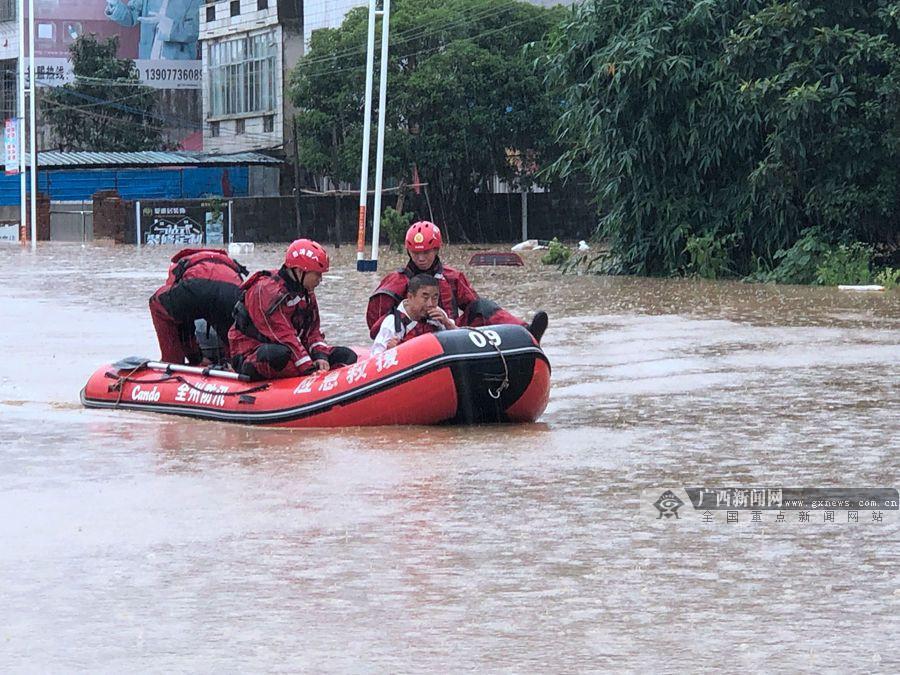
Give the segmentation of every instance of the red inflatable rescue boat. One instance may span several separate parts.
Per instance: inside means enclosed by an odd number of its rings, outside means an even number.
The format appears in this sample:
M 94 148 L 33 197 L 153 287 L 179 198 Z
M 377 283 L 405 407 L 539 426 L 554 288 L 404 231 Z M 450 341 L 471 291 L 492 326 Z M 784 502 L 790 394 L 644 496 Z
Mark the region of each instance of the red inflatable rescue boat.
M 260 382 L 240 381 L 235 374 L 133 359 L 98 368 L 81 392 L 82 404 L 91 408 L 122 408 L 249 424 L 285 427 L 332 427 L 456 423 L 534 422 L 544 411 L 549 398 L 550 364 L 531 334 L 520 326 L 500 325 L 474 329 L 461 329 L 423 335 L 392 349 L 345 367 L 304 377 Z

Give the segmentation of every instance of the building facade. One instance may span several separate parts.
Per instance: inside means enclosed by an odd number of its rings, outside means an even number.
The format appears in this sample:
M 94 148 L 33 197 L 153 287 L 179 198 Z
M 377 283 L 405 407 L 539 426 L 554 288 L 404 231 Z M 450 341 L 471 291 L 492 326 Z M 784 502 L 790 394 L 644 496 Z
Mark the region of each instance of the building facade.
M 17 0 L 0 0 L 0 112 L 4 119 L 17 116 L 17 84 L 18 48 Z
M 208 0 L 200 9 L 200 33 L 203 81 L 203 149 L 212 152 L 234 152 L 250 150 L 267 150 L 277 155 L 289 155 L 293 112 L 287 90 L 290 80 L 290 71 L 303 53 L 303 0 Z
M 62 5 L 56 0 L 37 0 L 35 11 L 36 46 L 37 98 L 36 148 L 41 151 L 59 148 L 59 140 L 52 127 L 44 121 L 43 112 L 46 105 L 42 95 L 52 87 L 71 80 L 71 74 L 62 75 L 62 66 L 50 67 L 50 62 L 66 61 L 67 48 L 78 35 L 87 34 L 94 25 L 87 22 L 83 25 L 57 17 L 51 10 Z M 161 85 L 154 88 L 153 94 L 156 101 L 154 125 L 158 127 L 167 146 L 196 150 L 200 140 L 201 106 L 200 89 L 196 85 L 192 88 L 171 88 Z M 19 34 L 17 16 L 17 0 L 0 0 L 0 114 L 4 119 L 17 116 L 17 95 Z M 96 108 L 98 101 L 87 101 L 80 109 L 86 117 L 103 115 Z M 63 57 L 47 58 L 40 50 L 48 50 L 51 45 Z M 138 54 L 123 53 L 121 46 L 119 57 L 134 59 Z M 102 0 L 98 0 L 98 8 L 103 6 Z M 116 26 L 112 32 L 124 30 Z M 65 27 L 72 28 L 72 32 L 64 31 Z

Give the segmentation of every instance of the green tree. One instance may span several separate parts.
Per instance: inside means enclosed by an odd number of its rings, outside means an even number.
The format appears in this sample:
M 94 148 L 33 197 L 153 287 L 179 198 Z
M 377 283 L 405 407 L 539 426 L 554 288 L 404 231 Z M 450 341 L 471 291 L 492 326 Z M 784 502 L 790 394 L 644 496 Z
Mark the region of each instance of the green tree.
M 474 232 L 469 224 L 477 223 L 473 193 L 496 175 L 508 181 L 526 183 L 532 180 L 530 168 L 554 148 L 550 131 L 559 104 L 549 95 L 524 46 L 540 41 L 562 16 L 564 9 L 549 10 L 522 2 L 485 0 L 396 0 L 392 5 L 385 154 L 385 176 L 408 177 L 415 162 L 421 178 L 428 182 L 443 222 L 455 225 L 463 238 Z M 300 160 L 307 168 L 344 181 L 357 181 L 364 109 L 365 59 L 367 9 L 361 8 L 349 12 L 340 28 L 314 32 L 308 54 L 298 62 L 293 75 L 293 100 L 297 108 Z M 510 162 L 510 151 L 527 152 L 527 161 Z
M 561 178 L 582 173 L 589 177 L 602 216 L 598 234 L 608 238 L 627 271 L 645 274 L 676 274 L 696 265 L 697 243 L 722 241 L 731 263 L 720 267 L 745 275 L 761 262 L 771 266 L 777 252 L 788 248 L 817 225 L 831 239 L 887 239 L 900 229 L 900 51 L 900 2 L 883 0 L 595 0 L 584 4 L 546 40 L 547 83 L 563 91 L 566 108 L 559 121 L 556 136 L 566 149 L 548 173 Z
M 65 150 L 114 151 L 159 150 L 163 145 L 159 129 L 154 126 L 155 95 L 153 89 L 140 85 L 137 71 L 132 60 L 117 58 L 118 40 L 115 36 L 99 43 L 92 34 L 78 37 L 69 48 L 76 82 L 51 89 L 44 95 L 44 114 L 60 139 L 60 147 Z

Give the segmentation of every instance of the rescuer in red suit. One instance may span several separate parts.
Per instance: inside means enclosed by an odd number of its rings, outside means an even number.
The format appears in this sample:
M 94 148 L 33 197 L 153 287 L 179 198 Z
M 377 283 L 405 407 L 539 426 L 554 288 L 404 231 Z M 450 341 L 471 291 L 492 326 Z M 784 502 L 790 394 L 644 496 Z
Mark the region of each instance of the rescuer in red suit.
M 213 249 L 183 249 L 172 258 L 166 283 L 153 294 L 149 301 L 149 308 L 160 347 L 162 361 L 177 364 L 200 364 L 203 355 L 195 334 L 195 320 L 205 319 L 219 337 L 223 358 L 228 358 L 226 336 L 231 325 L 234 306 L 240 294 L 240 287 L 247 270 L 223 250 Z
M 428 221 L 421 221 L 413 224 L 407 231 L 405 243 L 410 260 L 406 267 L 387 275 L 369 299 L 366 316 L 371 337 L 375 338 L 385 317 L 389 315 L 407 295 L 407 286 L 410 279 L 420 273 L 429 274 L 439 281 L 439 305 L 458 326 L 475 327 L 496 324 L 513 324 L 526 326 L 539 343 L 548 323 L 547 313 L 539 310 L 528 325 L 491 301 L 479 297 L 462 272 L 442 264 L 438 256 L 442 243 L 442 237 L 439 227 Z
M 375 355 L 421 335 L 446 329 L 452 329 L 457 327 L 442 308 L 438 307 L 439 291 L 439 281 L 433 277 L 424 273 L 416 275 L 409 280 L 407 296 L 382 322 L 378 333 L 369 353 Z
M 333 347 L 328 345 L 321 330 L 317 301 L 314 291 L 329 268 L 329 258 L 323 246 L 308 239 L 298 239 L 288 247 L 283 265 L 278 270 L 255 272 L 241 287 L 241 296 L 234 309 L 234 325 L 227 334 L 235 370 L 255 380 L 295 377 L 357 362 L 357 355 L 347 347 Z

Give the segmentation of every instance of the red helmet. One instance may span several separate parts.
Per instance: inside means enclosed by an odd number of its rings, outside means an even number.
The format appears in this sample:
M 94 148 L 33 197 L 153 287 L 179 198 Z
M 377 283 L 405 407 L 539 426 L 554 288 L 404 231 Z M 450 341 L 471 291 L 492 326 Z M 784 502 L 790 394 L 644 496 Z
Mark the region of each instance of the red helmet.
M 408 251 L 422 252 L 440 248 L 442 245 L 442 238 L 440 229 L 434 223 L 427 221 L 420 221 L 413 224 L 408 230 L 406 234 L 405 245 Z
M 297 239 L 289 246 L 286 253 L 284 265 L 289 268 L 293 268 L 306 272 L 315 272 L 324 273 L 329 270 L 329 258 L 325 249 L 318 243 L 309 239 Z

